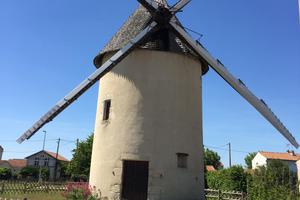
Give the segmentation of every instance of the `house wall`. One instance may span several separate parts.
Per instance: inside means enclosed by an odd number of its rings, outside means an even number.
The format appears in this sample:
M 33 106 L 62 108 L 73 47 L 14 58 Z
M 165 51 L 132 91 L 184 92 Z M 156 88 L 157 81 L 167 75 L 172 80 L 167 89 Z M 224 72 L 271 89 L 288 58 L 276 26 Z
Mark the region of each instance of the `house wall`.
M 297 171 L 298 181 L 300 181 L 300 161 L 299 159 L 296 163 Z M 299 184 L 299 188 L 300 190 L 300 186 Z
M 54 179 L 55 173 L 55 159 L 51 156 L 44 152 L 40 152 L 31 156 L 27 157 L 27 166 L 36 167 L 44 167 L 49 169 L 49 179 L 52 180 Z M 61 177 L 60 176 L 60 167 L 58 163 L 57 172 L 57 178 Z M 45 167 L 45 161 L 47 157 L 49 160 L 47 167 L 46 165 Z M 38 158 L 39 160 L 38 165 L 35 165 L 35 159 Z
M 267 160 L 263 155 L 258 152 L 254 158 L 253 157 L 252 164 L 252 169 L 255 169 L 259 167 L 260 166 L 266 166 L 267 162 Z
M 201 76 L 201 64 L 196 60 L 185 55 L 168 52 L 145 50 L 135 50 L 130 54 L 110 72 L 105 75 L 100 81 L 98 104 L 96 119 L 90 178 L 90 184 L 100 190 L 102 195 L 110 199 L 119 199 L 122 185 L 122 160 L 131 160 L 149 161 L 148 200 L 200 200 L 204 199 L 204 177 L 202 131 L 202 106 L 201 91 L 202 87 Z M 177 153 L 188 153 L 188 169 L 182 169 L 177 167 Z M 111 106 L 110 119 L 102 122 L 103 110 L 103 101 L 111 98 Z
M 284 161 L 289 167 L 289 169 L 293 172 L 297 173 L 298 171 L 296 161 Z
M 2 161 L 0 164 L 1 169 L 2 168 L 6 168 L 11 169 L 13 170 L 9 163 L 5 161 Z

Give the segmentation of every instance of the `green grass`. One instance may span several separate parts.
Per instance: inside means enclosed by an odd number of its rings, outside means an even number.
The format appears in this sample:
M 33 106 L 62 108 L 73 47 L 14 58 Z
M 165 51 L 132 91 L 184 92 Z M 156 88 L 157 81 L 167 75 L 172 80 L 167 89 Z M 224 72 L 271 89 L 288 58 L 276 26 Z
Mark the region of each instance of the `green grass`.
M 10 198 L 14 200 L 24 200 L 22 199 L 27 198 L 27 200 L 67 200 L 59 193 L 38 193 L 34 194 L 10 194 L 0 195 L 1 198 L 6 198 L 10 199 Z

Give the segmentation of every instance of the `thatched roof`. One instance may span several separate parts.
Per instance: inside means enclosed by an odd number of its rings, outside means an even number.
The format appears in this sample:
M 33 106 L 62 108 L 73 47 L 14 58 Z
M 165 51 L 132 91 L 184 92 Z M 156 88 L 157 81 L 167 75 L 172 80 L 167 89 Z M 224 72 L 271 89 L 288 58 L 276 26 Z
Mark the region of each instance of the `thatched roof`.
M 116 51 L 122 48 L 132 39 L 145 28 L 150 23 L 151 19 L 151 14 L 141 5 L 128 19 L 119 30 L 112 38 L 109 42 L 94 59 L 94 63 L 97 68 L 101 66 L 103 61 L 103 57 L 105 53 L 112 52 Z M 185 45 L 181 41 L 178 37 L 176 37 L 174 33 L 167 29 L 161 29 L 154 33 L 145 43 L 140 46 L 140 48 L 151 49 L 155 50 L 168 51 L 181 53 L 188 54 L 195 56 L 195 54 Z M 208 68 L 206 65 L 203 69 L 203 73 L 207 73 Z M 161 0 L 160 3 L 167 5 L 166 4 L 165 0 Z

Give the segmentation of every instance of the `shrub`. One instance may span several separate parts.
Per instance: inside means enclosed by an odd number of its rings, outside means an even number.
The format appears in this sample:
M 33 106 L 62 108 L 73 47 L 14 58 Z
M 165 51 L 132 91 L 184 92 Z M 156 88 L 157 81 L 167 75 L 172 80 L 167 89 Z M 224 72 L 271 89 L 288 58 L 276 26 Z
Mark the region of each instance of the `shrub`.
M 47 181 L 49 178 L 50 173 L 48 168 L 42 168 L 41 174 L 42 180 L 43 180 Z
M 87 182 L 88 178 L 85 174 L 73 174 L 71 177 L 72 181 L 77 182 Z
M 20 172 L 21 177 L 24 178 L 32 178 L 37 179 L 39 174 L 39 169 L 34 167 L 24 167 Z
M 12 173 L 11 169 L 5 168 L 0 168 L 0 179 L 3 180 L 7 180 L 11 178 L 12 177 Z
M 248 175 L 244 170 L 242 166 L 234 166 L 230 168 L 217 171 L 207 172 L 206 177 L 207 184 L 208 188 L 224 190 L 235 191 L 241 191 L 246 192 L 247 188 L 247 177 Z
M 251 200 L 266 200 L 264 199 L 273 200 L 286 200 L 295 199 L 298 194 L 297 177 L 296 173 L 290 172 L 288 165 L 280 161 L 273 160 L 268 162 L 266 167 L 260 167 L 259 169 L 255 170 L 251 178 L 248 182 L 248 195 Z
M 93 188 L 86 182 L 78 182 L 74 183 L 68 183 L 66 186 L 67 189 L 65 190 L 67 191 L 62 194 L 67 200 L 98 200 L 101 198 L 96 194 L 95 193 L 95 188 Z

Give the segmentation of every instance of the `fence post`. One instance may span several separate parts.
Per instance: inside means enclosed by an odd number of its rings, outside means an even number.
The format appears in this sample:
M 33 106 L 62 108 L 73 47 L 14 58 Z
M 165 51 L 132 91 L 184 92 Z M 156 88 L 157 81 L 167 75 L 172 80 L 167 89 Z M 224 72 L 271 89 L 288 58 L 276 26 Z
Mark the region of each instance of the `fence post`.
M 46 192 L 49 193 L 49 184 L 45 182 L 45 184 Z
M 1 187 L 1 194 L 4 194 L 4 186 L 5 186 L 4 182 L 2 182 Z
M 24 184 L 24 195 L 26 193 L 27 189 L 27 180 Z
M 221 190 L 218 190 L 218 200 L 223 200 L 220 198 L 222 198 L 221 194 Z

